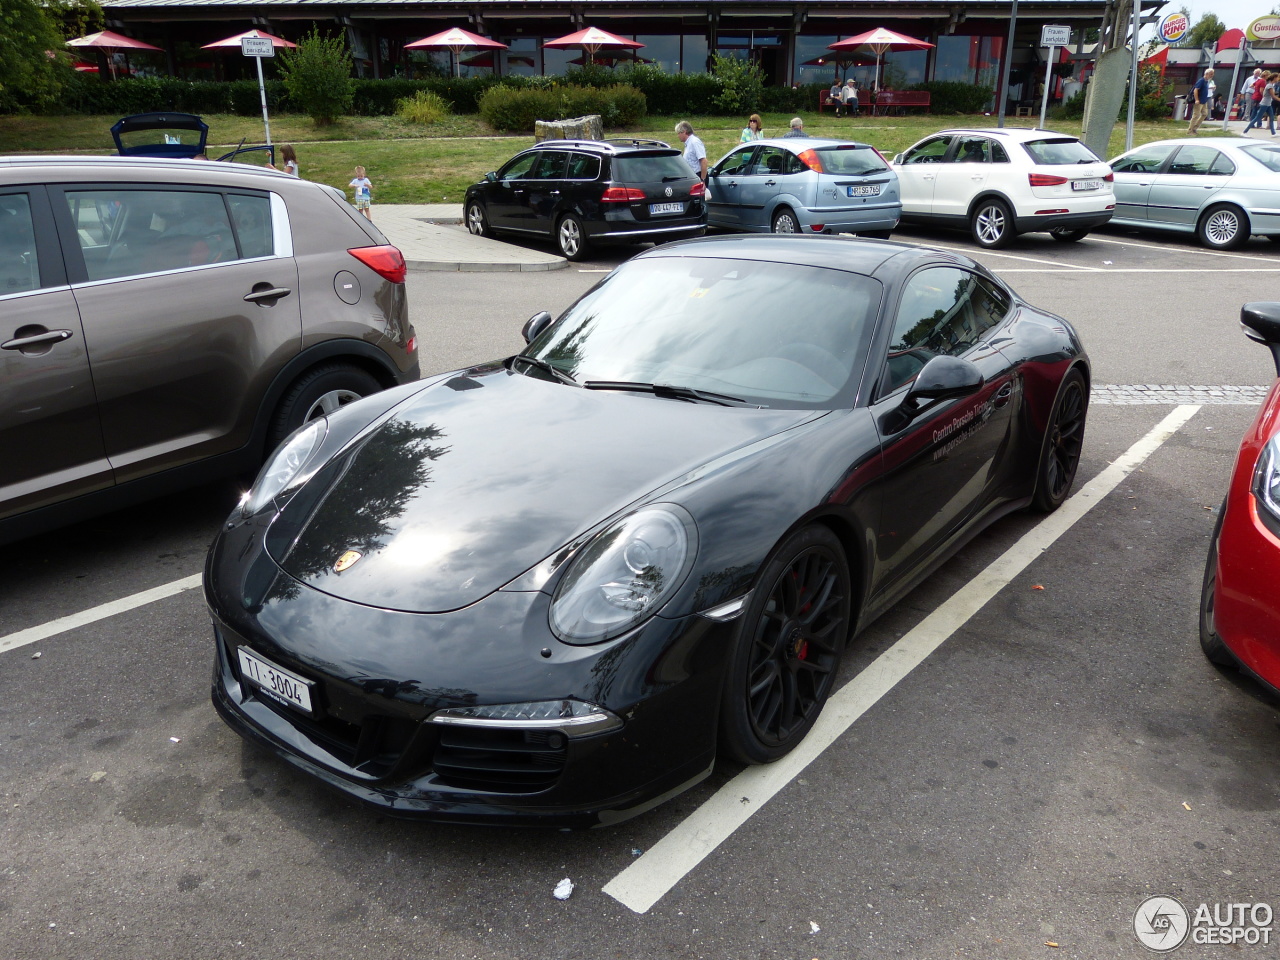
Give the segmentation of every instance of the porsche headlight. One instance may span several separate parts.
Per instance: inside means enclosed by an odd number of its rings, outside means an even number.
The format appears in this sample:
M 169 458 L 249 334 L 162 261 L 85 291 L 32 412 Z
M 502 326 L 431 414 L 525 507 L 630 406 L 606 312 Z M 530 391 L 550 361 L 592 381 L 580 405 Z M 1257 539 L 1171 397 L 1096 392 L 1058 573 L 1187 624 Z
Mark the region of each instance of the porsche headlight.
M 327 430 L 327 419 L 320 417 L 305 425 L 291 435 L 271 456 L 260 472 L 253 485 L 241 501 L 240 511 L 244 517 L 252 516 L 283 491 L 297 478 L 325 437 Z
M 1280 523 L 1280 433 L 1273 436 L 1264 447 L 1257 463 L 1253 483 L 1253 491 L 1259 503 L 1275 522 Z
M 690 515 L 678 505 L 666 504 L 643 508 L 609 526 L 578 552 L 558 586 L 551 605 L 550 623 L 560 640 L 573 644 L 596 643 L 615 637 L 653 615 L 671 597 L 685 579 L 696 551 L 696 528 Z

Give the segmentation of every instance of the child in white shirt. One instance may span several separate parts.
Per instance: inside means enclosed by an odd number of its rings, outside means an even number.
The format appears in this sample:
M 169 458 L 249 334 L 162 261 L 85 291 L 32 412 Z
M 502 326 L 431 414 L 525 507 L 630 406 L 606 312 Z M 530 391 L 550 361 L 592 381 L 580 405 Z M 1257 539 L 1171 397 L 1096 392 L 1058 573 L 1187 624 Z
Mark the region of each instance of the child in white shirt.
M 372 220 L 370 207 L 371 201 L 371 182 L 366 176 L 366 172 L 364 166 L 356 166 L 355 171 L 355 178 L 348 183 L 355 191 L 354 205 L 367 219 Z

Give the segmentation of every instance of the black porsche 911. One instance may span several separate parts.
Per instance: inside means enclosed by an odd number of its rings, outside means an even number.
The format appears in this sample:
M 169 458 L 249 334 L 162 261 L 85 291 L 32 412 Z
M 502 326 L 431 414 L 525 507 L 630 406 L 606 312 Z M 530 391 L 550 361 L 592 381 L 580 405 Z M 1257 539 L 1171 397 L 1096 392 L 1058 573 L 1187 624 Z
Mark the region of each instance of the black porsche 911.
M 848 640 L 987 524 L 1021 507 L 1051 511 L 1067 497 L 1081 455 L 1090 375 L 1086 352 L 1068 322 L 1030 306 L 984 268 L 961 256 L 886 242 L 814 237 L 731 236 L 661 246 L 624 263 L 555 320 L 544 312 L 526 324 L 527 349 L 513 357 L 380 393 L 306 425 L 277 450 L 211 547 L 204 580 L 217 638 L 213 702 L 232 728 L 338 789 L 394 815 L 459 821 L 609 825 L 641 812 L 705 778 L 719 755 L 754 764 L 782 757 L 807 734 L 829 694 Z

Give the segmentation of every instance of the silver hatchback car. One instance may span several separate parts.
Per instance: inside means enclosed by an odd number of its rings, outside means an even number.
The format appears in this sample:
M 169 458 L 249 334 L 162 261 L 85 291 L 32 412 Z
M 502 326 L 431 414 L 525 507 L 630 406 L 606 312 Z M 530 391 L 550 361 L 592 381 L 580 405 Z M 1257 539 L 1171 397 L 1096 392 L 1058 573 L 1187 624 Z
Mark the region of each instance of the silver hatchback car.
M 898 176 L 871 145 L 843 140 L 808 138 L 782 138 L 745 144 L 728 153 L 711 169 L 708 179 L 708 226 L 756 232 L 823 234 L 856 233 L 864 237 L 887 238 L 899 222 L 901 210 Z
M 1240 137 L 1206 137 L 1156 141 L 1134 149 L 1112 160 L 1116 206 L 1113 225 L 1193 233 L 1205 247 L 1227 250 L 1244 244 L 1251 235 L 1263 235 L 1274 241 L 1280 240 L 1280 144 Z
M 416 337 L 408 319 L 404 258 L 337 190 L 259 167 L 178 159 L 0 157 L 0 543 L 172 489 L 257 469 L 271 448 L 300 425 L 370 393 L 418 378 Z

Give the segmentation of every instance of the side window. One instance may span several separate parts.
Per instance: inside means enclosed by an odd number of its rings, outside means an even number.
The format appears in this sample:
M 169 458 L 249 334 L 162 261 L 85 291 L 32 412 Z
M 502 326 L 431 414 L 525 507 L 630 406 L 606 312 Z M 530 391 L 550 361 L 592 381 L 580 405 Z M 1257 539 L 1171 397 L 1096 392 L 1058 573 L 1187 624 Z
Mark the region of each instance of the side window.
M 220 193 L 173 190 L 90 190 L 65 193 L 84 257 L 88 280 L 102 280 L 236 260 L 239 256 L 224 200 Z
M 536 152 L 530 152 L 516 157 L 501 170 L 498 176 L 500 180 L 522 179 L 528 176 L 529 172 L 540 155 Z
M 531 175 L 532 179 L 563 179 L 565 175 L 568 153 L 564 151 L 542 151 L 539 161 Z
M 1141 148 L 1111 164 L 1114 173 L 1153 173 L 1158 170 L 1174 149 L 1174 145 L 1151 145 Z
M 913 274 L 904 285 L 888 352 L 885 375 L 882 379 L 881 394 L 889 393 L 910 382 L 929 359 L 938 355 L 960 355 L 977 343 L 987 327 L 975 317 L 971 301 L 977 286 L 977 278 L 966 270 L 950 267 L 932 267 Z
M 0 196 L 0 296 L 35 290 L 40 287 L 39 267 L 36 250 L 34 226 L 29 198 L 25 193 Z
M 990 163 L 990 141 L 983 137 L 960 137 L 954 158 L 954 162 L 961 163 Z
M 1007 292 L 994 283 L 982 277 L 977 277 L 971 300 L 971 309 L 975 321 L 984 333 L 1001 323 L 1008 314 L 1012 306 L 1012 301 Z
M 716 169 L 715 175 L 719 176 L 736 175 L 746 175 L 751 165 L 753 156 L 756 152 L 755 146 L 736 151 L 723 159 Z
M 806 172 L 809 168 L 806 163 L 793 153 L 787 152 L 785 157 L 783 174 L 793 174 Z
M 904 156 L 904 164 L 937 163 L 943 160 L 951 141 L 951 137 L 943 136 L 930 139 L 907 152 Z
M 1210 175 L 1221 175 L 1226 176 L 1233 175 L 1236 171 L 1235 164 L 1223 153 L 1219 153 L 1217 157 L 1212 164 L 1209 171 Z
M 786 165 L 786 157 L 789 153 L 777 147 L 760 147 L 751 173 L 755 175 L 782 175 Z
M 1191 175 L 1208 175 L 1215 162 L 1220 155 L 1216 149 L 1206 146 L 1193 145 L 1180 147 L 1172 159 L 1166 172 L 1170 174 Z
M 274 253 L 271 205 L 268 197 L 259 195 L 240 195 L 234 194 L 227 197 L 233 223 L 240 243 L 241 255 L 245 259 L 270 256 Z
M 992 142 L 991 145 L 992 152 L 991 161 L 995 163 L 1010 163 L 1009 157 L 1003 145 L 998 142 Z
M 594 180 L 598 178 L 600 165 L 599 158 L 588 154 L 576 153 L 570 153 L 566 178 L 578 180 Z

